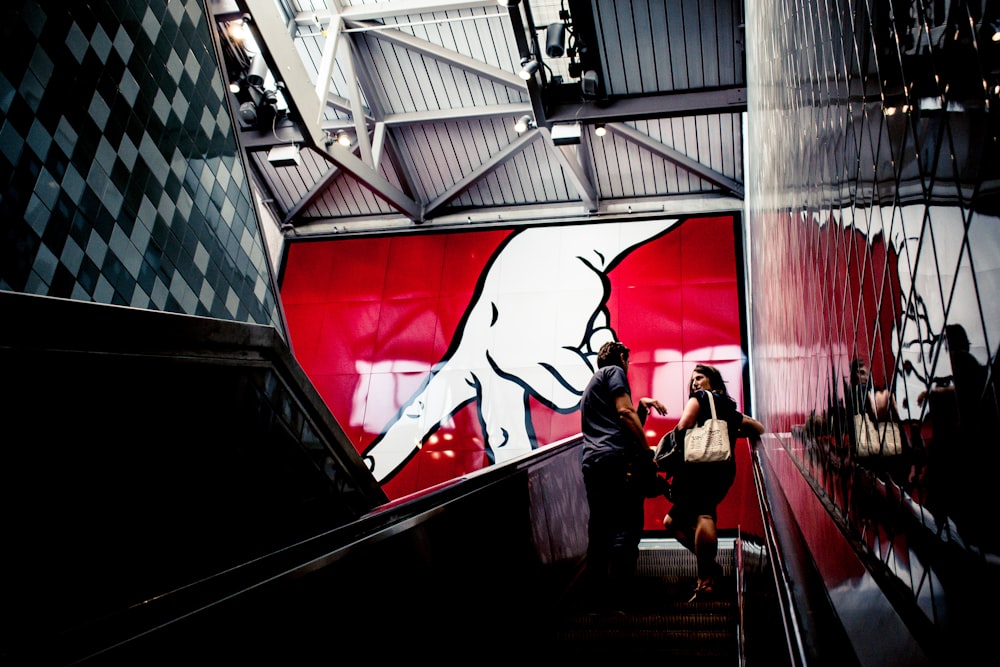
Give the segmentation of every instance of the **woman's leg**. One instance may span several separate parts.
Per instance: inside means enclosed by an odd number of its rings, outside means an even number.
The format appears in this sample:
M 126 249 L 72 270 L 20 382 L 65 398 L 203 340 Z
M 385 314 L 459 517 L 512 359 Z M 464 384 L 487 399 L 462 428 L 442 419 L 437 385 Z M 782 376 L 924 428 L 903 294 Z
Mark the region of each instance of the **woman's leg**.
M 686 527 L 672 516 L 669 513 L 663 517 L 663 524 L 669 537 L 673 537 L 683 546 L 696 555 L 697 552 L 690 528 Z
M 695 532 L 695 553 L 697 557 L 698 567 L 699 588 L 711 587 L 716 583 L 714 580 L 720 569 L 716 561 L 718 546 L 718 541 L 715 520 L 711 515 L 702 515 L 698 517 Z
M 715 528 L 715 519 L 709 515 L 704 514 L 698 517 L 698 524 L 695 530 L 695 554 L 698 558 L 698 585 L 695 591 L 695 597 L 700 592 L 711 593 L 717 583 L 716 578 L 722 574 L 722 569 L 715 559 L 719 552 L 719 537 Z

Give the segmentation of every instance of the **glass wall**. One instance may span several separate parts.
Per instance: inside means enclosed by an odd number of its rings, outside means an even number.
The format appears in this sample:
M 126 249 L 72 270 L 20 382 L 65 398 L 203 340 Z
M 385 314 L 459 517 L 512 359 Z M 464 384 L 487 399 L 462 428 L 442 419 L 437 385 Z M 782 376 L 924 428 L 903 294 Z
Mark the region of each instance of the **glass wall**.
M 992 487 L 988 478 L 1000 464 L 998 393 L 1000 330 L 1000 162 L 997 158 L 1000 67 L 997 3 L 897 1 L 873 3 L 801 0 L 787 3 L 750 3 L 747 8 L 749 105 L 748 244 L 752 269 L 750 293 L 756 407 L 770 431 L 789 433 L 789 448 L 855 539 L 900 579 L 932 618 L 935 578 L 910 551 L 916 540 L 931 537 L 974 557 L 1000 553 L 995 520 L 990 518 Z M 875 507 L 892 507 L 895 513 L 892 525 L 873 515 Z M 899 517 L 908 517 L 918 529 L 902 532 Z

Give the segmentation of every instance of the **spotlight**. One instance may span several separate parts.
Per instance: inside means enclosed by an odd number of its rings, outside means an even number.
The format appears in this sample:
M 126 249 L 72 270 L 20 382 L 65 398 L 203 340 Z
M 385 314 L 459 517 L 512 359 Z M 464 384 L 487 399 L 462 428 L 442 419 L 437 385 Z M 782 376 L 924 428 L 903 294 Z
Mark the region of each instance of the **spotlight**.
M 539 65 L 538 61 L 533 58 L 530 57 L 522 59 L 522 68 L 518 75 L 525 81 L 530 80 L 538 69 Z
M 247 18 L 244 18 L 239 21 L 230 22 L 228 25 L 228 30 L 231 37 L 239 42 L 245 42 L 252 39 L 252 33 L 249 28 Z
M 604 123 L 599 123 L 595 125 L 594 132 L 596 136 L 601 137 L 605 136 L 607 133 L 607 129 Z
M 339 130 L 337 134 L 336 140 L 338 144 L 344 147 L 349 147 L 353 144 L 350 134 L 344 130 Z
M 515 123 L 515 130 L 520 134 L 524 132 L 535 124 L 531 116 L 526 114 L 520 117 Z
M 252 86 L 259 87 L 263 85 L 265 77 L 267 73 L 267 65 L 263 57 L 258 53 L 253 57 L 249 71 L 247 75 L 247 81 Z
M 229 89 L 231 93 L 236 94 L 240 93 L 241 87 L 239 81 L 234 81 L 229 84 Z
M 566 27 L 564 23 L 555 22 L 548 25 L 546 32 L 546 54 L 552 58 L 562 57 L 564 54 L 564 42 Z

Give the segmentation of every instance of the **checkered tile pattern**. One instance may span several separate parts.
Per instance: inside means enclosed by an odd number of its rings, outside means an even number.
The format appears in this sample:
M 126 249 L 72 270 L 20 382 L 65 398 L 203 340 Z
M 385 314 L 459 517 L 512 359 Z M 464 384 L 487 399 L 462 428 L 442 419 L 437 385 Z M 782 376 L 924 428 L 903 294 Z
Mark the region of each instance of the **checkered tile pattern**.
M 276 288 L 225 96 L 208 17 L 200 0 L 97 0 L 87 3 L 40 0 L 7 0 L 0 9 L 0 26 L 5 54 L 0 64 L 0 289 L 264 324 L 280 324 Z

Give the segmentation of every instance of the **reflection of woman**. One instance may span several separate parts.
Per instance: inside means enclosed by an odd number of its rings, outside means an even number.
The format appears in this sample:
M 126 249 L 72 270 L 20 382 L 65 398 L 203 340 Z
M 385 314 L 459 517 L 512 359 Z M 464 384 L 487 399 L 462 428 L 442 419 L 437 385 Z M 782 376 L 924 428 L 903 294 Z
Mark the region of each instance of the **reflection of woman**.
M 863 359 L 856 358 L 851 361 L 851 376 L 847 399 L 852 450 L 859 464 L 886 479 L 890 479 L 908 490 L 912 475 L 912 458 L 910 448 L 901 429 L 883 430 L 876 428 L 876 424 L 890 422 L 899 423 L 899 416 L 894 397 L 885 387 L 873 387 L 870 381 L 868 365 Z M 866 437 L 874 438 L 870 445 L 878 449 L 875 454 L 865 455 L 861 440 Z M 864 416 L 873 429 L 867 436 L 862 422 L 857 419 Z
M 698 364 L 692 373 L 690 387 L 690 398 L 676 427 L 678 431 L 702 424 L 712 416 L 708 396 L 711 391 L 718 418 L 727 422 L 730 440 L 734 455 L 728 462 L 685 464 L 673 476 L 671 497 L 673 505 L 663 520 L 666 530 L 697 557 L 698 578 L 692 602 L 699 596 L 712 593 L 722 570 L 716 561 L 718 543 L 716 529 L 717 507 L 728 492 L 735 478 L 735 440 L 750 433 L 762 434 L 765 430 L 761 423 L 737 411 L 735 401 L 727 394 L 721 373 L 712 366 Z

